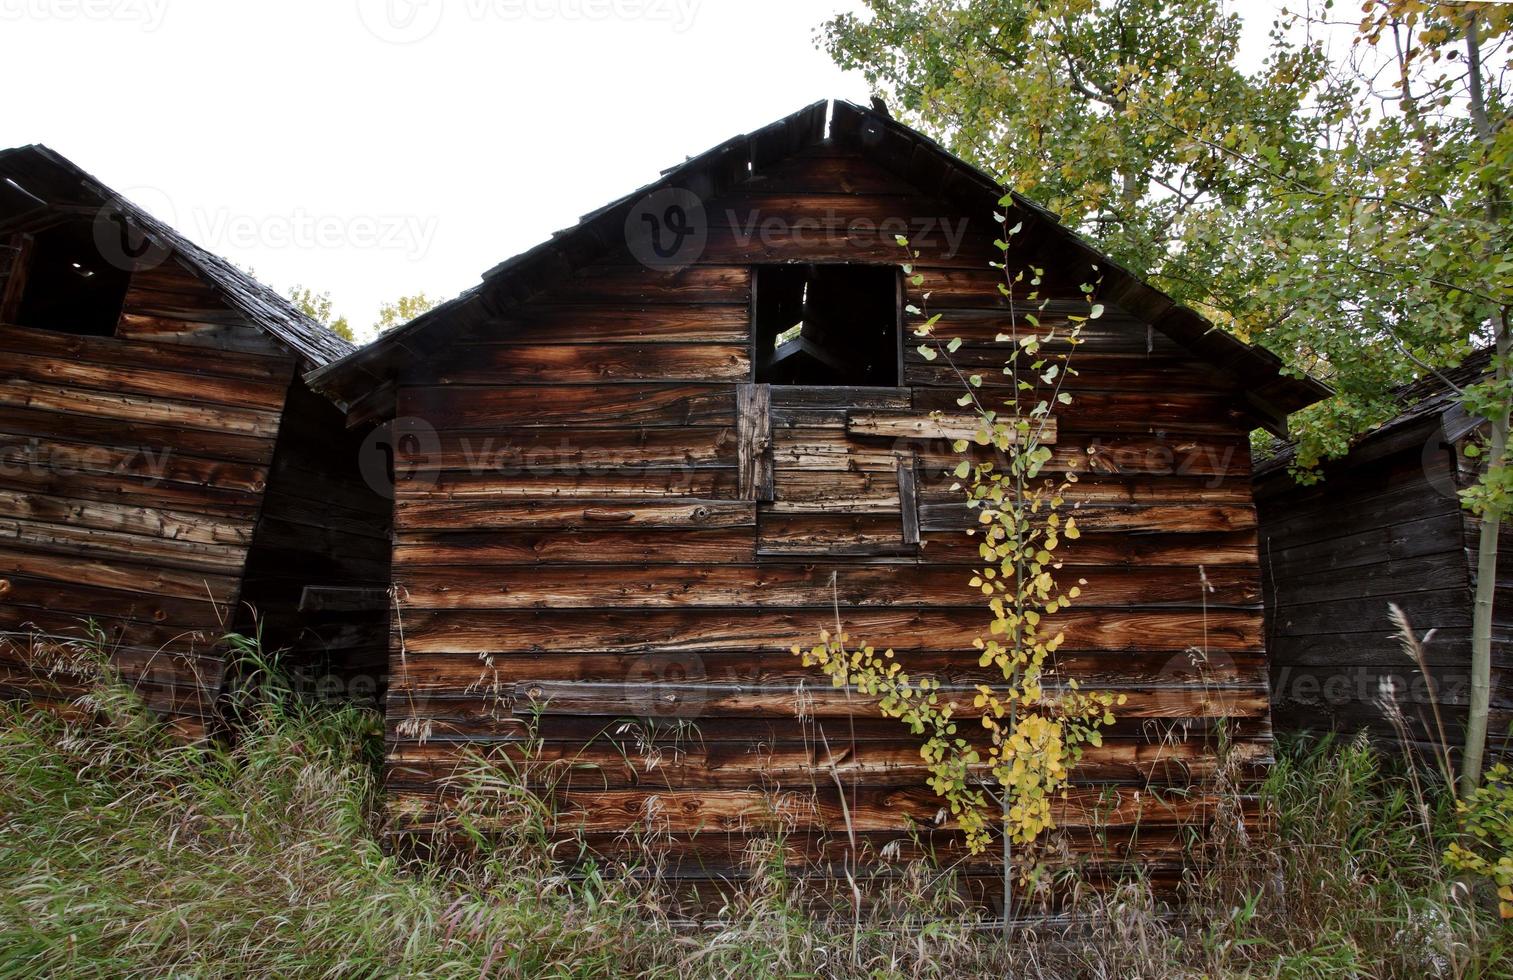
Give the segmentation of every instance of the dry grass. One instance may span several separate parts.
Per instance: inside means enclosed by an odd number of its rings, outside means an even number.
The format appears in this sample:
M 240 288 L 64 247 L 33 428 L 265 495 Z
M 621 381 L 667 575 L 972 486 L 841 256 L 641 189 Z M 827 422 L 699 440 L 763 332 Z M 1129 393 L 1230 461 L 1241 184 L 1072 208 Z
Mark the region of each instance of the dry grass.
M 1148 977 L 1507 976 L 1511 971 L 1508 933 L 1444 869 L 1439 857 L 1452 823 L 1433 780 L 1413 781 L 1361 742 L 1288 745 L 1263 792 L 1276 813 L 1281 843 L 1264 867 L 1235 882 L 1234 843 L 1208 839 L 1191 911 L 1165 916 L 1138 880 L 1086 908 L 1091 925 L 1020 931 L 1009 944 L 979 927 L 926 867 L 907 873 L 871 914 L 813 919 L 799 885 L 758 846 L 752 875 L 713 928 L 686 931 L 670 925 L 658 884 L 561 873 L 545 845 L 545 811 L 509 766 L 475 773 L 474 814 L 498 829 L 467 861 L 398 861 L 384 851 L 377 814 L 378 718 L 357 709 L 300 704 L 278 694 L 251 698 L 239 713 L 246 730 L 234 748 L 180 746 L 163 738 L 128 694 L 104 684 L 94 698 L 102 724 L 82 728 L 15 707 L 0 709 L 0 976 L 258 975 L 303 976 L 1025 976 Z

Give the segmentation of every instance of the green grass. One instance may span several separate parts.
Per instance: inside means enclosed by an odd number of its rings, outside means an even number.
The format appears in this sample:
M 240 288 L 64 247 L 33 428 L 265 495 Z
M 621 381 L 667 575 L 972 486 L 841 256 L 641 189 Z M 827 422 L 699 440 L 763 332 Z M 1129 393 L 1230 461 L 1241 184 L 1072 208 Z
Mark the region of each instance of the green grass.
M 975 930 L 948 896 L 925 887 L 926 873 L 897 887 L 888 911 L 847 922 L 812 920 L 781 870 L 769 869 L 736 895 L 718 927 L 691 931 L 670 926 L 656 885 L 563 875 L 550 861 L 541 830 L 545 813 L 503 770 L 480 775 L 479 787 L 509 831 L 466 861 L 399 862 L 380 845 L 377 769 L 379 719 L 365 710 L 265 700 L 243 711 L 244 734 L 233 748 L 185 747 L 164 739 L 128 695 L 105 686 L 95 698 L 104 723 L 84 728 L 17 707 L 0 707 L 0 976 L 256 975 L 303 976 L 983 976 L 1506 976 L 1513 972 L 1508 934 L 1481 900 L 1447 874 L 1439 857 L 1453 825 L 1449 810 L 1428 785 L 1356 741 L 1287 745 L 1263 792 L 1276 815 L 1281 845 L 1235 889 L 1232 847 L 1208 847 L 1211 876 L 1196 883 L 1195 909 L 1176 917 L 1160 916 L 1138 881 L 1099 902 L 1095 924 L 1064 932 L 1024 930 L 1007 945 L 990 931 Z

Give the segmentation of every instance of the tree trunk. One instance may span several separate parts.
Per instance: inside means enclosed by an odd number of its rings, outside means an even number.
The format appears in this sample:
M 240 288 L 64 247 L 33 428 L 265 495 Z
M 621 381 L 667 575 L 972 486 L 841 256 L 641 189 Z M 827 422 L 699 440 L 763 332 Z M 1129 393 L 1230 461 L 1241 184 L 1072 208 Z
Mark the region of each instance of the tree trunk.
M 1014 901 L 1011 833 L 1009 823 L 1009 788 L 1004 785 L 1002 801 L 1003 819 L 1002 823 L 1003 833 L 1002 849 L 1003 871 L 1003 910 L 1002 937 L 1005 942 L 1011 941 L 1013 931 L 1013 909 Z
M 1496 593 L 1501 508 L 1498 500 L 1488 500 L 1483 512 L 1478 547 L 1471 653 L 1471 691 L 1459 785 L 1460 795 L 1465 798 L 1479 786 L 1483 768 L 1490 704 L 1492 631 Z M 1477 12 L 1469 11 L 1466 20 L 1466 38 L 1470 119 L 1484 143 L 1493 139 L 1482 83 Z M 1506 464 L 1510 419 L 1508 406 L 1505 400 L 1489 422 L 1491 427 L 1486 479 L 1489 486 L 1501 486 L 1498 474 Z M 1499 394 L 1505 390 L 1512 337 L 1505 308 L 1497 322 L 1495 371 Z M 1499 188 L 1489 186 L 1486 206 L 1489 218 L 1496 219 L 1501 209 Z
M 1493 615 L 1496 595 L 1499 543 L 1500 513 L 1494 509 L 1483 514 L 1478 544 L 1471 654 L 1471 690 L 1459 787 L 1463 799 L 1478 787 L 1482 773 L 1490 705 Z M 1505 406 L 1490 422 L 1491 426 L 1487 476 L 1490 483 L 1496 471 L 1505 466 L 1510 419 Z M 1508 359 L 1512 342 L 1505 317 L 1498 332 L 1495 376 L 1500 384 L 1506 380 Z

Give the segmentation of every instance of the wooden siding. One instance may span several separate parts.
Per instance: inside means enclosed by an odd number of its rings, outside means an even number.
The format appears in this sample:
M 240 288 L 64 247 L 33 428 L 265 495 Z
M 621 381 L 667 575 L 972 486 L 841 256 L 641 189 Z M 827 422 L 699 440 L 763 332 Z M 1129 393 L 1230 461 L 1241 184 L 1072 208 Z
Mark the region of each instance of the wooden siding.
M 1412 746 L 1437 748 L 1440 743 L 1433 711 L 1437 702 L 1450 745 L 1459 746 L 1469 697 L 1469 654 L 1476 523 L 1460 506 L 1455 492 L 1473 477 L 1457 448 L 1446 443 L 1438 414 L 1418 424 L 1364 446 L 1324 470 L 1322 483 L 1299 487 L 1285 471 L 1275 470 L 1259 481 L 1257 495 L 1276 725 L 1283 730 L 1365 732 L 1384 742 L 1401 741 L 1392 714 L 1399 710 Z M 1499 587 L 1494 640 L 1494 679 L 1490 749 L 1504 747 L 1513 712 L 1513 695 L 1505 681 L 1513 649 L 1513 616 L 1507 612 L 1513 593 Z M 1430 667 L 1429 682 L 1403 650 L 1389 617 L 1389 602 L 1403 609 L 1424 645 Z
M 346 430 L 344 413 L 296 379 L 290 389 L 260 515 L 252 538 L 236 625 L 244 632 L 259 630 L 266 650 L 284 650 L 292 681 L 307 693 L 381 705 L 387 670 L 392 498 L 387 493 L 385 458 L 369 459 L 365 477 L 362 453 L 382 453 L 362 430 Z
M 941 803 L 927 788 L 914 739 L 799 665 L 788 646 L 812 641 L 840 615 L 853 639 L 893 646 L 911 670 L 936 672 L 956 690 L 986 678 L 970 645 L 987 616 L 966 586 L 977 560 L 967 512 L 942 469 L 956 460 L 937 433 L 862 432 L 867 414 L 926 421 L 930 410 L 956 411 L 957 380 L 907 347 L 898 388 L 769 391 L 770 496 L 743 443 L 763 428 L 741 420 L 751 409 L 751 264 L 778 261 L 899 262 L 891 232 L 816 236 L 814 229 L 846 219 L 966 219 L 960 252 L 922 240 L 924 287 L 946 334 L 964 337 L 963 362 L 1001 368 L 1003 310 L 990 214 L 961 215 L 859 157 L 820 147 L 758 174 L 744 192 L 708 204 L 714 227 L 699 261 L 677 273 L 647 270 L 618 250 L 400 374 L 396 414 L 424 435 L 399 454 L 393 570 L 400 614 L 394 623 L 386 773 L 391 807 L 409 830 L 446 832 L 441 786 L 469 752 L 517 744 L 537 717 L 546 758 L 564 762 L 572 776 L 554 789 L 562 834 L 580 833 L 598 853 L 620 854 L 641 831 L 661 839 L 691 881 L 733 872 L 747 837 L 784 829 L 792 863 L 837 861 L 848 846 L 847 824 L 870 849 L 909 838 L 908 823 L 932 827 Z M 1183 827 L 1213 811 L 1218 725 L 1231 736 L 1241 791 L 1271 757 L 1266 673 L 1246 416 L 1233 381 L 1113 305 L 1089 330 L 1059 423 L 1052 470 L 1082 474 L 1074 497 L 1085 536 L 1067 547 L 1063 579 L 1087 578 L 1083 598 L 1060 618 L 1068 636 L 1060 658 L 1066 674 L 1131 696 L 1106 745 L 1090 751 L 1059 814 L 1072 853 L 1113 868 L 1135 858 L 1169 880 Z M 1047 325 L 1075 312 L 1083 269 L 1049 266 Z M 964 866 L 980 897 L 993 894 L 991 856 Z M 785 229 L 748 239 L 738 232 L 751 213 Z M 945 827 L 922 838 L 954 858 L 958 836 Z M 909 480 L 899 479 L 899 456 L 912 458 Z
M 328 489 L 335 471 L 356 468 L 356 452 L 332 440 L 348 440 L 340 414 L 307 392 L 295 376 L 301 360 L 219 299 L 216 290 L 173 259 L 134 272 L 114 337 L 89 337 L 0 323 L 0 631 L 15 634 L 0 646 L 0 695 L 65 706 L 83 690 L 84 679 L 51 672 L 48 653 L 26 638 L 35 634 L 81 637 L 89 620 L 102 630 L 116 669 L 186 737 L 202 737 L 216 722 L 216 701 L 226 680 L 225 654 L 216 642 L 228 629 L 241 624 L 247 568 L 263 569 L 253 589 L 271 623 L 270 640 L 281 644 L 305 637 L 295 618 L 298 597 L 269 588 L 271 562 L 287 560 L 278 529 L 302 520 L 300 559 L 285 566 L 301 575 L 328 575 L 319 553 L 328 548 L 353 553 L 353 568 L 364 560 L 323 515 L 337 514 L 346 502 Z M 386 583 L 387 506 L 365 500 L 361 520 L 379 540 L 366 559 Z M 293 501 L 306 501 L 302 519 Z
M 297 362 L 217 301 L 212 290 L 173 261 L 134 274 L 115 337 L 89 337 L 0 325 L 0 430 L 7 466 L 0 473 L 0 572 L 8 586 L 0 600 L 0 630 L 79 636 L 87 619 L 102 629 L 124 678 L 189 736 L 202 735 L 212 722 L 225 667 L 214 645 L 234 617 L 245 563 L 269 473 L 287 391 Z M 41 667 L 21 643 L 5 644 L 4 691 L 52 700 L 72 697 L 79 687 L 61 678 L 39 677 Z

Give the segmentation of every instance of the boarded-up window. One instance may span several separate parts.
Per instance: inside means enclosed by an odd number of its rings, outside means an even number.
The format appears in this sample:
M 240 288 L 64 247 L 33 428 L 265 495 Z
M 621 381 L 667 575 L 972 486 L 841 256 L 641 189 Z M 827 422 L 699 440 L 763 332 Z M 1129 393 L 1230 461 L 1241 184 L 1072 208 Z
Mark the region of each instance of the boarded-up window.
M 869 417 L 878 411 L 909 414 L 908 390 L 870 387 L 743 385 L 740 392 L 741 486 L 743 498 L 758 501 L 758 554 L 764 557 L 914 555 L 920 543 L 915 443 L 909 438 L 875 438 L 870 432 L 852 432 L 850 420 L 859 412 Z

